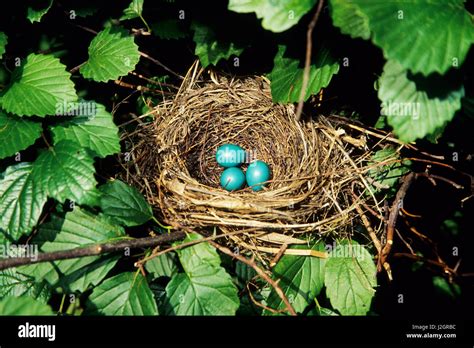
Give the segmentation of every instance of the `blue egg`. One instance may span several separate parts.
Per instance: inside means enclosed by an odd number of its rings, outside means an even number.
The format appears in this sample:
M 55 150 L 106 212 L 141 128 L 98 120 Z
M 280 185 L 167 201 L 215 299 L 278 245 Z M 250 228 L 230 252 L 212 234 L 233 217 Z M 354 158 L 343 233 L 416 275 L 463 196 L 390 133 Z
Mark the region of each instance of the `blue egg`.
M 244 149 L 237 145 L 233 144 L 223 144 L 217 149 L 216 156 L 216 160 L 218 164 L 224 167 L 235 167 L 240 165 L 245 162 L 246 154 Z
M 220 179 L 220 183 L 223 188 L 229 191 L 233 191 L 238 190 L 244 187 L 245 183 L 245 175 L 241 169 L 236 167 L 232 167 L 224 170 L 221 175 Z
M 246 173 L 246 177 L 247 185 L 251 187 L 254 191 L 258 191 L 263 189 L 264 183 L 270 179 L 270 169 L 268 165 L 262 161 L 258 160 L 251 163 L 248 167 Z

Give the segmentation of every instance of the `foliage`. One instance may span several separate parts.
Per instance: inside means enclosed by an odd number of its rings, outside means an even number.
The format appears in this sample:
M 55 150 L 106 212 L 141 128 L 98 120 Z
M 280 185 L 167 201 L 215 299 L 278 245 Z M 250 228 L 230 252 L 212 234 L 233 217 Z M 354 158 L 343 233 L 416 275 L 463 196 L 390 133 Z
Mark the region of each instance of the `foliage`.
M 134 69 L 139 60 L 138 46 L 134 43 L 134 39 L 129 35 L 127 31 L 121 28 L 116 28 L 108 27 L 96 35 L 96 36 L 91 42 L 88 49 L 89 59 L 80 69 L 81 74 L 86 78 L 92 79 L 99 82 L 106 82 L 127 74 Z
M 15 4 L 1 15 L 0 45 L 0 248 L 13 244 L 37 245 L 40 252 L 52 252 L 173 231 L 159 222 L 160 215 L 137 189 L 113 177 L 130 160 L 129 145 L 119 131 L 133 121 L 146 119 L 134 114 L 139 110 L 148 112 L 155 104 L 168 98 L 168 94 L 196 57 L 204 68 L 225 70 L 232 75 L 265 75 L 270 80 L 273 102 L 285 104 L 298 103 L 303 85 L 305 33 L 316 7 L 317 0 L 230 0 L 224 7 L 216 5 L 217 15 L 203 11 L 198 2 L 131 0 L 116 9 L 99 3 L 69 4 L 47 0 L 42 7 Z M 398 141 L 423 143 L 439 141 L 454 147 L 459 140 L 468 143 L 470 138 L 453 137 L 450 128 L 467 125 L 473 114 L 472 80 L 464 76 L 471 62 L 469 50 L 474 40 L 474 28 L 467 4 L 460 0 L 433 2 L 421 0 L 365 1 L 328 0 L 314 30 L 308 86 L 303 95 L 304 102 L 326 89 L 337 100 L 335 112 L 354 94 L 351 109 L 370 102 L 373 109 L 362 111 L 359 120 L 372 127 L 374 112 L 382 116 L 375 126 L 391 130 Z M 0 271 L 0 315 L 48 315 L 58 313 L 58 299 L 68 293 L 84 297 L 86 315 L 197 315 L 276 314 L 254 304 L 253 299 L 283 315 L 288 314 L 283 299 L 248 265 L 225 256 L 196 234 L 189 234 L 182 243 L 196 243 L 187 247 L 174 243 L 175 251 L 150 259 L 138 273 L 133 260 L 153 254 L 150 248 L 27 265 Z M 271 272 L 298 315 L 366 315 L 372 308 L 378 289 L 374 260 L 376 249 L 354 236 L 335 241 L 329 236 L 292 249 L 330 251 L 328 259 L 284 254 Z M 412 163 L 399 160 L 398 148 L 384 148 L 367 160 L 374 166 L 367 174 L 371 190 L 382 199 L 389 196 Z M 431 284 L 441 293 L 453 299 L 461 295 L 460 287 L 448 283 L 445 278 L 434 277 Z M 443 227 L 458 237 L 463 234 L 458 221 L 444 217 Z M 144 83 L 147 88 L 131 93 L 120 88 Z M 356 70 L 370 83 L 347 78 Z M 238 27 L 238 35 L 231 35 L 229 27 Z M 67 29 L 58 33 L 58 22 Z M 337 243 L 330 250 L 325 243 Z M 379 54 L 373 61 L 367 56 Z

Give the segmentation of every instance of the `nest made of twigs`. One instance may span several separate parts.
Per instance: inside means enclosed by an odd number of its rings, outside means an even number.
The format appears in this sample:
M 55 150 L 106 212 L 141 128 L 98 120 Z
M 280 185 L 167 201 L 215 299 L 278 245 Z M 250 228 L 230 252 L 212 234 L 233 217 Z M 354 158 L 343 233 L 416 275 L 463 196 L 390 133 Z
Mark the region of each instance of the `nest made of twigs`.
M 204 79 L 196 63 L 190 70 L 173 99 L 164 101 L 151 110 L 155 121 L 142 124 L 134 131 L 124 135 L 129 142 L 132 161 L 125 163 L 122 178 L 139 188 L 164 221 L 175 229 L 199 232 L 215 228 L 227 235 L 227 241 L 249 250 L 276 253 L 280 248 L 279 244 L 306 243 L 294 237 L 332 235 L 336 237 L 351 235 L 360 218 L 357 211 L 362 206 L 377 211 L 377 203 L 364 177 L 370 164 L 368 160 L 372 152 L 368 150 L 365 133 L 356 131 L 340 118 L 319 117 L 304 121 L 296 121 L 294 105 L 273 104 L 268 81 L 262 77 L 233 78 L 211 73 L 211 79 Z M 271 166 L 272 178 L 263 191 L 255 192 L 248 188 L 230 193 L 219 186 L 219 176 L 222 170 L 215 161 L 216 148 L 225 143 L 234 143 L 247 150 L 251 158 L 263 160 Z

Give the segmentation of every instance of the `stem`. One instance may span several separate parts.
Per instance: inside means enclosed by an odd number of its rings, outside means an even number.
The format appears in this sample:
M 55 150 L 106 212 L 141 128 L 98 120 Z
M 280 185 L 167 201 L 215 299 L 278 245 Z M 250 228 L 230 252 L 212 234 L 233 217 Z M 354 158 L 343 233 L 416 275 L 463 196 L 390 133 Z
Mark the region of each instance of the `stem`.
M 307 33 L 306 48 L 305 65 L 303 75 L 302 88 L 299 97 L 296 113 L 296 120 L 300 119 L 303 107 L 304 99 L 305 96 L 309 78 L 311 58 L 312 48 L 312 36 L 313 30 L 317 22 L 322 9 L 323 0 L 319 0 L 319 2 L 315 13 L 310 23 L 309 22 Z
M 0 259 L 0 270 L 25 265 L 33 264 L 50 261 L 54 261 L 89 256 L 99 255 L 112 252 L 122 251 L 126 248 L 134 249 L 139 248 L 146 248 L 163 244 L 167 244 L 179 240 L 184 239 L 186 235 L 185 232 L 175 231 L 175 232 L 153 237 L 149 237 L 129 240 L 121 240 L 113 243 L 109 242 L 66 250 L 39 254 L 36 258 L 16 257 L 14 258 Z
M 148 24 L 141 14 L 139 14 L 139 16 L 142 21 L 145 25 L 147 29 L 147 31 L 151 33 L 151 30 Z

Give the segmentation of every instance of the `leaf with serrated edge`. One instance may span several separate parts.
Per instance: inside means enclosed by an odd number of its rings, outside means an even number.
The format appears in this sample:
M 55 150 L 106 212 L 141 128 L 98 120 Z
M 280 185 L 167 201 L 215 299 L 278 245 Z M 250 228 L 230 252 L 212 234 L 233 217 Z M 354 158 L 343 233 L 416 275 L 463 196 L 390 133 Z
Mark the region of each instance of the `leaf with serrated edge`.
M 104 106 L 97 103 L 93 103 L 95 111 L 93 115 L 79 115 L 70 120 L 55 125 L 50 128 L 53 134 L 54 143 L 58 143 L 62 140 L 69 140 L 77 143 L 84 147 L 88 148 L 94 152 L 97 156 L 102 158 L 120 152 L 120 140 L 118 134 L 118 128 L 114 123 L 111 114 L 106 111 Z
M 94 177 L 95 169 L 93 165 L 94 161 L 92 157 L 86 150 L 79 145 L 73 142 L 64 140 L 59 142 L 53 147 L 45 151 L 39 155 L 34 164 L 33 174 L 42 181 L 41 186 L 46 189 L 49 196 L 63 202 L 67 199 L 76 202 L 81 203 L 89 191 L 94 189 L 97 182 Z
M 237 290 L 229 274 L 220 265 L 221 260 L 215 249 L 207 243 L 203 242 L 192 246 L 177 250 L 178 256 L 186 273 L 181 273 L 175 274 L 167 285 L 166 290 L 168 301 L 166 308 L 167 314 L 184 315 L 234 315 L 239 306 L 239 301 Z M 195 233 L 189 235 L 182 243 L 197 240 L 203 238 Z
M 368 163 L 371 168 L 367 173 L 369 177 L 376 181 L 372 185 L 372 191 L 377 192 L 386 187 L 387 189 L 394 187 L 400 178 L 409 171 L 408 166 L 412 163 L 408 160 L 400 161 L 399 155 L 393 147 L 388 147 L 377 151 L 372 155 Z
M 133 226 L 140 225 L 151 219 L 153 215 L 151 206 L 147 202 L 141 193 L 135 188 L 126 184 L 118 179 L 107 183 L 99 187 L 99 189 L 102 194 L 100 198 L 100 206 L 103 212 L 126 226 Z
M 350 35 L 353 38 L 362 38 L 366 40 L 370 38 L 370 34 L 369 21 L 366 15 L 361 12 L 357 5 L 350 1 L 344 0 L 331 0 L 330 3 L 331 16 L 335 26 L 340 28 L 342 33 Z
M 353 241 L 350 243 L 346 240 L 341 242 L 331 251 L 330 256 L 326 263 L 325 276 L 324 280 L 326 287 L 326 294 L 330 300 L 332 306 L 343 315 L 364 315 L 369 311 L 372 299 L 375 293 L 374 287 L 376 286 L 376 267 L 369 252 L 362 246 Z
M 95 288 L 89 298 L 88 308 L 92 314 L 115 315 L 158 315 L 158 309 L 152 293 L 146 279 L 139 273 L 130 273 L 122 273 L 106 280 L 101 284 Z
M 302 256 L 284 255 L 279 261 L 273 270 L 274 277 L 279 280 L 279 285 L 297 313 L 302 313 L 305 309 L 319 293 L 323 287 L 324 283 L 324 273 L 325 259 L 308 256 Z M 272 290 L 266 304 L 271 308 L 279 310 L 284 310 L 286 306 L 275 290 Z M 325 251 L 325 247 L 324 243 L 318 242 L 310 249 L 318 251 Z M 307 246 L 295 246 L 291 249 L 307 249 Z
M 151 259 L 151 260 L 147 261 L 145 265 L 145 269 L 152 274 L 154 280 L 155 279 L 161 277 L 171 277 L 179 271 L 177 265 L 178 259 L 175 253 L 168 252 L 168 253 L 160 255 Z
M 24 234 L 29 234 L 38 221 L 47 198 L 46 192 L 40 182 L 40 178 L 33 173 L 33 164 L 24 162 L 17 165 L 8 167 L 0 180 L 0 230 L 4 230 L 7 236 L 16 241 Z
M 0 300 L 0 316 L 34 316 L 53 315 L 53 313 L 50 306 L 36 300 L 32 298 L 27 296 L 19 297 L 8 296 Z
M 36 22 L 40 22 L 42 18 L 50 9 L 53 3 L 53 0 L 49 0 L 49 3 L 47 7 L 39 10 L 36 10 L 30 7 L 28 7 L 27 13 L 27 17 L 30 21 L 32 23 Z
M 204 68 L 210 65 L 215 65 L 222 59 L 227 59 L 234 55 L 239 55 L 243 52 L 243 47 L 240 47 L 233 42 L 220 40 L 217 39 L 213 29 L 198 22 L 193 22 L 191 27 L 194 31 L 193 40 L 196 44 L 195 52 Z
M 8 115 L 4 113 L 0 109 L 0 144 L 2 144 L 0 148 L 0 159 L 2 159 L 13 155 L 20 151 L 25 149 L 31 145 L 41 136 L 42 127 L 41 123 L 32 121 L 14 116 Z
M 24 296 L 28 296 L 46 304 L 50 297 L 50 290 L 46 282 L 42 280 L 43 281 L 36 282 L 34 278 L 17 272 L 17 268 L 11 268 L 0 271 L 0 298 L 8 296 L 13 296 L 17 297 Z
M 355 0 L 351 2 L 357 5 L 361 12 L 368 17 L 373 43 L 383 49 L 384 55 L 388 60 L 397 60 L 404 68 L 414 72 L 420 72 L 426 76 L 434 72 L 443 74 L 454 66 L 461 66 L 468 53 L 470 46 L 474 41 L 474 28 L 470 14 L 465 8 L 463 0 L 433 1 L 420 0 L 402 1 L 389 1 L 385 2 L 377 1 Z
M 310 11 L 316 2 L 316 0 L 287 0 L 283 1 L 267 0 L 230 0 L 228 6 L 229 10 L 241 13 L 248 13 L 255 12 L 258 19 L 259 18 L 263 18 L 262 23 L 262 27 L 273 32 L 282 32 L 297 24 L 301 17 L 309 11 Z
M 39 116 L 54 115 L 59 104 L 76 102 L 77 98 L 73 83 L 70 78 L 71 74 L 65 70 L 66 67 L 56 58 L 50 55 L 42 55 L 30 54 L 22 64 L 14 70 L 10 84 L 7 87 L 0 95 L 0 104 L 4 110 L 10 113 L 22 116 Z
M 139 60 L 139 54 L 138 47 L 134 42 L 134 38 L 128 34 L 128 32 L 120 28 L 111 28 L 109 27 L 98 33 L 91 42 L 88 49 L 89 57 L 88 61 L 80 68 L 80 72 L 85 78 L 92 79 L 99 82 L 106 82 L 127 74 L 134 69 Z
M 434 92 L 435 88 L 443 91 L 442 96 L 430 96 L 425 90 L 418 90 L 415 82 L 407 77 L 407 71 L 403 69 L 401 65 L 394 61 L 388 61 L 384 67 L 384 71 L 379 81 L 378 97 L 382 102 L 382 108 L 381 113 L 387 116 L 387 121 L 393 128 L 394 132 L 401 141 L 410 142 L 423 137 L 434 132 L 453 118 L 456 111 L 461 108 L 461 99 L 464 95 L 464 87 L 460 84 L 452 89 L 442 82 L 438 82 L 437 85 L 431 84 L 430 88 L 430 92 Z M 423 79 L 419 77 L 419 82 Z
M 128 7 L 125 9 L 123 14 L 120 20 L 124 20 L 133 19 L 138 17 L 142 15 L 143 7 L 144 0 L 132 0 Z
M 39 246 L 42 252 L 49 252 L 73 249 L 110 241 L 126 236 L 123 228 L 110 221 L 102 215 L 94 215 L 77 207 L 72 212 L 68 212 L 64 218 L 53 214 L 51 221 L 42 225 L 37 236 L 32 241 Z M 18 272 L 32 276 L 39 280 L 45 280 L 53 286 L 60 286 L 69 291 L 85 291 L 91 285 L 98 284 L 114 266 L 118 260 L 119 255 L 106 255 L 104 256 L 91 256 L 31 265 L 18 268 Z
M 271 88 L 272 98 L 274 102 L 290 103 L 299 101 L 299 97 L 301 92 L 303 81 L 303 69 L 299 67 L 299 61 L 295 59 L 285 58 L 284 54 L 286 50 L 286 46 L 280 45 L 277 54 L 274 59 L 274 67 L 268 76 L 271 82 Z M 335 59 L 331 55 L 330 50 L 323 45 L 318 51 L 311 64 L 307 89 L 304 100 L 307 100 L 311 95 L 319 92 L 321 88 L 326 87 L 331 80 L 333 75 L 339 71 L 339 65 Z

